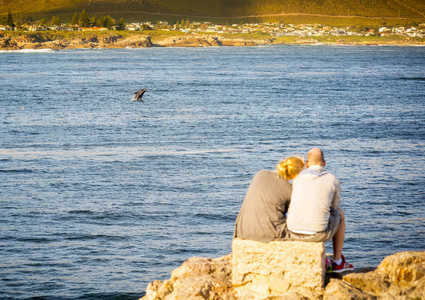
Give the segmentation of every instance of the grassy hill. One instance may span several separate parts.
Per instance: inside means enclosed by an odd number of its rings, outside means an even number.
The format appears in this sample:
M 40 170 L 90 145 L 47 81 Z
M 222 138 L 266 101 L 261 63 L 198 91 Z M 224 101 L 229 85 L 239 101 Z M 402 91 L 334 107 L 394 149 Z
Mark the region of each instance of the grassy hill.
M 385 22 L 389 25 L 420 23 L 425 22 L 425 0 L 419 0 L 177 0 L 25 0 L 0 0 L 0 14 L 5 15 L 10 11 L 17 16 L 31 16 L 35 18 L 47 17 L 57 15 L 64 21 L 70 21 L 74 12 L 80 12 L 83 8 L 91 15 L 110 15 L 115 18 L 124 17 L 126 22 L 166 20 L 171 21 L 189 18 L 191 20 L 221 22 L 249 22 L 282 21 L 286 23 L 318 23 L 330 25 L 377 25 Z

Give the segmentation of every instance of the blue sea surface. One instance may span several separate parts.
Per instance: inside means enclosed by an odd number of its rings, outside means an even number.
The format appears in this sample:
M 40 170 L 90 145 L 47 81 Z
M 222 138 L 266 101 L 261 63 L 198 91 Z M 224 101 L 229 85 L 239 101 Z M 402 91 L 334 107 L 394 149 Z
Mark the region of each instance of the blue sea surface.
M 425 47 L 276 46 L 270 47 L 172 48 L 1 52 L 0 60 L 0 299 L 136 299 L 142 296 L 148 283 L 156 279 L 169 279 L 171 271 L 191 256 L 218 257 L 230 253 L 234 223 L 252 176 L 260 169 L 273 169 L 280 159 L 293 154 L 305 155 L 311 147 L 320 147 L 324 151 L 328 169 L 340 179 L 342 186 L 342 206 L 346 213 L 347 227 L 344 255 L 357 267 L 375 267 L 387 255 L 406 250 L 425 251 Z M 142 101 L 130 101 L 132 93 L 142 88 L 147 89 Z

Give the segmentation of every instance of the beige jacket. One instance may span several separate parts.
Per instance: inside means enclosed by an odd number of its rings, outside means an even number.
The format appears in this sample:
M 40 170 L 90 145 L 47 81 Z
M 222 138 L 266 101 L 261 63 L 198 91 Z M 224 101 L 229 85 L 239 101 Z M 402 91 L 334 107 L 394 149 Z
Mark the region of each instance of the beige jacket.
M 291 202 L 288 213 L 287 222 L 288 230 L 296 232 L 307 232 L 311 233 L 323 231 L 327 228 L 331 209 L 338 209 L 340 202 L 341 185 L 337 178 L 333 175 L 329 173 L 321 166 L 312 166 L 302 172 L 293 180 Z

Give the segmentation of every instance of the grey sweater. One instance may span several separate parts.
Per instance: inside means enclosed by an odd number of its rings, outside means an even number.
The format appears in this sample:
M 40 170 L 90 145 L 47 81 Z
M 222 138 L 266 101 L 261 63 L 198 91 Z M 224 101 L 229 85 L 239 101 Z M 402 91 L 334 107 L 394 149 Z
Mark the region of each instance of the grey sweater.
M 234 237 L 254 240 L 262 242 L 268 242 L 272 240 L 283 240 L 288 239 L 285 215 L 289 206 L 291 194 L 291 185 L 287 180 L 280 178 L 276 172 L 265 170 L 260 170 L 253 178 L 242 205 L 236 221 L 235 228 Z

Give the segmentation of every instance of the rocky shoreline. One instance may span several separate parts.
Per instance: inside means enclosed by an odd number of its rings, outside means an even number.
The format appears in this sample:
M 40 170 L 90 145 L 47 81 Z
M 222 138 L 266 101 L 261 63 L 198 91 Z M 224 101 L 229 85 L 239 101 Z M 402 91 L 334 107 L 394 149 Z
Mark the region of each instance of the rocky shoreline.
M 251 297 L 246 293 L 242 293 L 232 283 L 232 253 L 223 257 L 212 259 L 207 258 L 193 257 L 186 261 L 178 268 L 172 271 L 170 280 L 160 281 L 156 280 L 147 285 L 146 294 L 141 300 L 193 299 L 203 299 L 214 300 L 223 299 L 227 300 L 250 299 L 260 300 L 309 299 L 321 299 L 325 300 L 340 299 L 425 299 L 425 252 L 419 252 L 405 251 L 386 257 L 375 270 L 354 270 L 353 272 L 336 276 L 327 276 L 325 286 L 321 294 L 312 295 L 308 289 L 291 290 L 280 294 L 265 298 Z
M 153 37 L 146 35 L 137 35 L 123 36 L 119 34 L 101 35 L 94 34 L 87 36 L 81 36 L 69 38 L 61 38 L 52 40 L 29 34 L 18 36 L 11 36 L 0 34 L 0 50 L 50 49 L 54 50 L 71 49 L 88 49 L 111 48 L 139 48 L 162 47 L 213 47 L 228 46 L 253 46 L 276 45 L 352 45 L 379 46 L 383 45 L 400 46 L 425 46 L 425 43 L 417 43 L 406 41 L 400 41 L 380 42 L 363 40 L 355 41 L 346 41 L 342 39 L 330 42 L 321 42 L 312 38 L 304 38 L 294 39 L 290 41 L 284 41 L 272 38 L 266 39 L 246 39 L 238 37 L 228 37 L 205 35 L 194 35 L 159 37 Z

